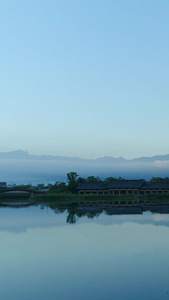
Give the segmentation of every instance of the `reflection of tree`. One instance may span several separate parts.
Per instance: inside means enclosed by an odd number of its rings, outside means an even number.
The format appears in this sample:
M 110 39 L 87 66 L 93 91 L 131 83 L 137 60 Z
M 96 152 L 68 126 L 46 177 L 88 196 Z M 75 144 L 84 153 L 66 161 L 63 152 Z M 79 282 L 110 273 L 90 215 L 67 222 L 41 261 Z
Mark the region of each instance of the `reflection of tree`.
M 53 210 L 55 213 L 56 214 L 60 214 L 61 212 L 58 208 L 54 208 Z
M 102 213 L 102 209 L 101 211 L 95 211 L 97 210 L 91 211 L 86 211 L 86 209 L 82 210 L 79 211 L 77 208 L 72 209 L 74 210 L 68 210 L 68 214 L 69 212 L 67 219 L 67 223 L 76 223 L 77 221 L 77 219 L 87 216 L 85 217 L 92 219 L 95 217 L 97 217 Z
M 103 211 L 103 209 L 98 207 L 88 207 L 72 206 L 68 206 L 61 204 L 51 203 L 47 206 L 49 207 L 57 214 L 63 213 L 67 211 L 68 215 L 67 214 L 66 222 L 70 224 L 75 224 L 80 218 L 85 217 L 92 219 L 96 217 L 99 217 L 100 215 Z M 106 212 L 106 214 L 110 214 L 112 213 Z
M 97 212 L 90 212 L 86 213 L 86 215 L 87 217 L 93 219 L 91 218 L 97 217 L 101 214 Z
M 76 221 L 76 216 L 75 212 L 69 212 L 69 213 L 66 220 L 67 223 L 72 224 L 76 223 L 77 219 Z
M 59 214 L 65 212 L 66 208 L 65 207 L 54 204 L 50 204 L 49 207 L 57 214 Z
M 106 210 L 104 211 L 106 215 L 111 215 L 115 214 L 111 211 Z
M 77 209 L 76 214 L 76 216 L 79 218 L 81 218 L 87 215 L 86 214 L 86 213 L 82 211 L 78 211 Z

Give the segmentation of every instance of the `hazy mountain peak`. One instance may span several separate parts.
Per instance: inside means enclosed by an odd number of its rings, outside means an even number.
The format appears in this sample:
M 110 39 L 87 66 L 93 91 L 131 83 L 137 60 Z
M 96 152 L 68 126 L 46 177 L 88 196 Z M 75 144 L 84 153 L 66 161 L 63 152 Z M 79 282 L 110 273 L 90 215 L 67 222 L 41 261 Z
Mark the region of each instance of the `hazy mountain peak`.
M 139 163 L 146 162 L 153 162 L 158 160 L 165 161 L 169 161 L 169 154 L 163 155 L 158 155 L 150 157 L 145 157 L 145 156 L 133 159 L 126 159 L 122 157 L 118 157 L 116 158 L 112 156 L 107 156 L 101 157 L 94 159 L 85 159 L 77 157 L 58 156 L 50 155 L 31 155 L 27 152 L 29 151 L 25 151 L 18 149 L 20 150 L 16 150 L 8 152 L 0 152 L 0 159 L 16 159 L 35 160 L 47 160 L 45 161 L 52 160 L 58 161 L 83 162 L 88 162 L 93 163 L 91 162 L 104 163 L 116 163 L 135 162 L 141 162 Z
M 15 159 L 25 159 L 29 157 L 30 156 L 28 152 L 26 151 L 20 150 L 21 149 L 12 151 L 8 152 L 0 152 L 0 158 Z
M 97 162 L 101 162 L 105 163 L 108 162 L 106 163 L 117 162 L 123 162 L 126 160 L 122 157 L 115 158 L 111 156 L 105 156 L 103 157 L 97 158 L 96 160 Z
M 9 183 L 46 183 L 60 181 L 66 181 L 66 175 L 68 172 L 75 171 L 82 177 L 88 177 L 89 175 L 98 176 L 102 179 L 109 177 L 122 177 L 126 179 L 138 179 L 143 178 L 147 180 L 153 177 L 169 177 L 169 154 L 165 155 L 158 155 L 151 157 L 142 157 L 134 159 L 125 159 L 122 157 L 115 158 L 111 156 L 106 156 L 95 159 L 84 159 L 76 157 L 57 156 L 47 155 L 31 155 L 26 151 L 16 150 L 9 152 L 0 152 L 1 172 L 1 181 L 5 181 Z M 156 161 L 162 161 L 164 162 L 159 164 L 154 163 Z

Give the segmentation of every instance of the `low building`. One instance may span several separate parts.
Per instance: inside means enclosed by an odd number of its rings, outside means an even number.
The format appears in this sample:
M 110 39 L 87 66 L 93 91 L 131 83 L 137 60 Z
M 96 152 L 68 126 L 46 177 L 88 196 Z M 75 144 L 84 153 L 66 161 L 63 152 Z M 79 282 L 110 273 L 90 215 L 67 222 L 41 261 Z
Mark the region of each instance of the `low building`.
M 94 182 L 96 183 L 81 183 L 77 188 L 78 195 L 79 194 L 103 194 L 105 190 L 105 186 L 104 184 L 99 182 Z
M 112 194 L 119 195 L 117 194 L 126 195 L 131 194 L 135 195 L 139 194 L 139 191 L 141 187 L 143 184 L 143 180 L 114 180 L 114 182 L 109 183 L 107 187 L 107 190 L 108 194 Z
M 140 194 L 160 194 L 169 193 L 169 182 L 168 180 L 164 181 L 166 180 L 160 180 L 162 181 L 152 182 L 145 182 L 140 189 Z
M 115 180 L 108 184 L 105 184 L 101 182 L 91 183 L 81 183 L 77 188 L 77 193 L 82 195 L 83 194 L 88 194 L 107 195 L 128 195 L 149 194 L 154 194 L 169 193 L 169 181 L 162 180 L 162 181 L 153 182 L 149 182 L 142 180 Z

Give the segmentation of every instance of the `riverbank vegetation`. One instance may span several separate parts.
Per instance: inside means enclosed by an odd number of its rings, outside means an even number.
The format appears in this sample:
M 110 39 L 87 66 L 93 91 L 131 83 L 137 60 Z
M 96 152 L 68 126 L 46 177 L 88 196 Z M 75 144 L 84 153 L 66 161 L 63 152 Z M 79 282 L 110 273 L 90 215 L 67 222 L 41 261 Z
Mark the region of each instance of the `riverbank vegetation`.
M 169 195 L 165 194 L 158 194 L 136 195 L 83 195 L 73 194 L 69 192 L 59 193 L 53 193 L 48 192 L 44 193 L 31 194 L 13 193 L 8 194 L 0 193 L 0 203 L 5 202 L 12 202 L 21 201 L 23 202 L 30 201 L 36 204 L 56 204 L 60 206 L 65 207 L 75 205 L 112 205 L 116 206 L 120 205 L 124 206 L 129 205 L 133 206 L 150 204 L 169 204 Z
M 67 182 L 57 182 L 54 184 L 50 184 L 46 185 L 42 184 L 38 184 L 37 186 L 27 185 L 19 185 L 9 186 L 4 182 L 0 183 L 0 203 L 7 201 L 30 201 L 36 203 L 56 203 L 59 205 L 68 206 L 66 205 L 89 204 L 102 204 L 115 205 L 137 205 L 143 203 L 165 204 L 169 204 L 169 194 L 156 194 L 134 195 L 86 195 L 88 194 L 81 195 L 77 194 L 76 191 L 77 186 L 82 183 L 92 183 L 99 182 L 105 184 L 110 183 L 115 180 L 125 180 L 119 176 L 119 178 L 109 177 L 102 181 L 99 177 L 91 176 L 84 178 L 80 177 L 76 172 L 71 172 L 67 174 Z M 169 180 L 168 176 L 167 178 L 154 177 L 150 180 L 152 181 Z

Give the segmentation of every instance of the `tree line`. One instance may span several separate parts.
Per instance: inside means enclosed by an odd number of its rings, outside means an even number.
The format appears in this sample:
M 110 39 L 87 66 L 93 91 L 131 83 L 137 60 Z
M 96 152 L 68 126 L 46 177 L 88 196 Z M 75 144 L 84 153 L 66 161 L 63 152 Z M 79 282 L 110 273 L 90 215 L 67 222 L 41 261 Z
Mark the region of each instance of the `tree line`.
M 26 185 L 18 185 L 20 186 L 15 185 L 15 189 L 20 188 L 18 189 L 29 190 L 34 190 L 36 189 L 40 191 L 47 189 L 49 193 L 63 193 L 68 192 L 75 193 L 77 188 L 79 184 L 86 183 L 93 183 L 108 184 L 114 181 L 115 180 L 124 180 L 124 178 L 120 177 L 107 177 L 106 179 L 102 180 L 97 176 L 98 177 L 93 176 L 89 176 L 86 178 L 80 177 L 77 172 L 71 172 L 67 173 L 67 182 L 57 182 L 54 184 L 50 184 L 46 185 L 42 183 L 43 184 L 38 184 L 36 187 L 31 185 L 32 184 Z M 149 182 L 167 181 L 165 180 L 169 181 L 169 177 L 162 178 L 160 177 L 152 177 Z M 0 182 L 0 189 L 8 188 L 7 187 L 7 183 L 5 182 Z
M 108 184 L 114 181 L 115 180 L 124 180 L 124 178 L 120 177 L 107 177 L 106 179 L 102 180 L 97 176 L 98 177 L 93 176 L 89 176 L 86 178 L 81 177 L 76 173 L 78 172 L 69 172 L 71 173 L 67 173 L 67 185 L 65 182 L 57 183 L 57 182 L 48 190 L 51 192 L 72 192 L 72 193 L 76 192 L 76 188 L 77 188 L 79 184 L 86 183 L 95 183 Z M 169 177 L 162 178 L 160 177 L 152 177 L 150 180 L 150 182 L 156 182 L 165 180 L 169 181 Z M 144 180 L 145 182 L 145 179 L 141 179 Z

